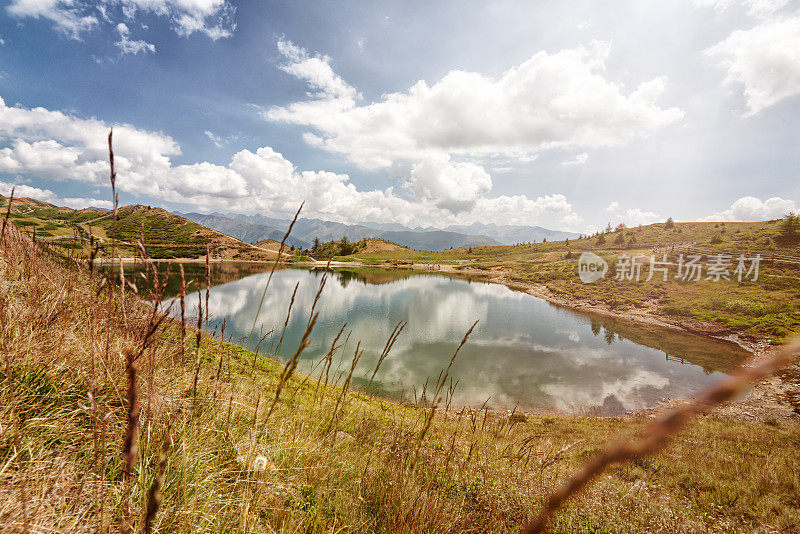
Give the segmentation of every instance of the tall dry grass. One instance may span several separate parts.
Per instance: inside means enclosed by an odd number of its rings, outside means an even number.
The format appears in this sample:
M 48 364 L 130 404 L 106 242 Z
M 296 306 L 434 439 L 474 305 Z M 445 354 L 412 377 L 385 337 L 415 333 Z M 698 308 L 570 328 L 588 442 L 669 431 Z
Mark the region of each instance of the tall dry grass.
M 319 385 L 262 356 L 253 363 L 253 353 L 200 333 L 196 322 L 181 357 L 181 322 L 155 315 L 151 306 L 131 296 L 123 301 L 119 288 L 99 290 L 101 276 L 53 262 L 26 236 L 9 223 L 2 252 L 0 303 L 3 358 L 0 380 L 0 523 L 5 531 L 105 532 L 119 527 L 156 532 L 322 530 L 405 532 L 516 531 L 527 522 L 568 474 L 620 433 L 635 435 L 647 421 L 544 417 L 478 410 L 460 412 L 444 409 L 448 395 L 444 371 L 435 388 L 443 400 L 431 418 L 432 393 L 423 408 L 371 397 L 350 388 L 352 360 L 339 386 L 324 382 L 325 366 L 318 368 Z M 796 455 L 790 453 L 794 429 L 702 419 L 679 436 L 664 456 L 611 471 L 555 515 L 554 530 L 703 531 L 724 524 L 735 530 L 764 524 L 788 530 L 799 521 L 791 496 L 799 487 Z M 696 459 L 698 442 L 709 447 L 705 459 Z M 767 447 L 771 454 L 754 462 L 751 456 Z M 338 339 L 330 349 L 344 350 Z M 736 450 L 725 444 L 735 438 Z
M 363 346 L 358 341 L 342 384 L 329 380 L 334 353 L 348 350 L 344 324 L 317 368 L 316 381 L 296 375 L 297 363 L 313 335 L 318 302 L 324 304 L 325 273 L 303 339 L 285 365 L 202 332 L 209 310 L 198 283 L 198 318 L 193 328 L 184 312 L 174 320 L 160 303 L 167 279 L 148 261 L 144 239 L 139 243 L 140 261 L 149 279 L 150 295 L 127 294 L 95 270 L 68 262 L 6 221 L 0 251 L 0 401 L 0 523 L 4 532 L 108 532 L 112 530 L 156 532 L 342 532 L 504 532 L 544 528 L 547 518 L 553 531 L 705 532 L 800 529 L 800 461 L 796 453 L 797 427 L 786 423 L 752 424 L 705 417 L 690 421 L 687 416 L 710 407 L 710 402 L 681 414 L 679 425 L 658 428 L 660 454 L 646 458 L 656 447 L 634 445 L 635 454 L 604 452 L 606 443 L 623 435 L 654 439 L 648 418 L 617 419 L 549 417 L 481 409 L 450 409 L 454 386 L 448 365 L 420 405 L 388 401 L 351 388 Z M 385 360 L 405 324 L 398 324 L 388 339 L 377 365 Z M 702 399 L 720 401 L 730 396 L 715 389 Z M 595 457 L 574 479 L 567 476 Z M 451 366 L 472 329 L 455 349 Z M 614 466 L 610 460 L 632 459 L 631 463 Z M 179 298 L 187 298 L 185 280 Z M 736 385 L 754 378 L 746 374 Z

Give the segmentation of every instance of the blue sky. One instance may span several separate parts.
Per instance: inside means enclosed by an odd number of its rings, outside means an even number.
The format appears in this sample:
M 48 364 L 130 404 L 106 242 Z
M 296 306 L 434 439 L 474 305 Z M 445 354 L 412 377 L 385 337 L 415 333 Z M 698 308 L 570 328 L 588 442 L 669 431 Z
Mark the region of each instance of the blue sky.
M 0 16 L 0 188 L 75 207 L 108 205 L 110 198 L 103 149 L 106 128 L 115 125 L 121 203 L 139 202 L 178 210 L 257 212 L 276 217 L 289 215 L 305 199 L 305 215 L 345 222 L 383 221 L 426 226 L 479 222 L 533 224 L 584 232 L 622 221 L 629 225 L 674 219 L 757 220 L 780 216 L 800 205 L 800 150 L 800 2 L 789 0 L 722 0 L 539 2 L 231 2 L 224 0 L 4 0 Z

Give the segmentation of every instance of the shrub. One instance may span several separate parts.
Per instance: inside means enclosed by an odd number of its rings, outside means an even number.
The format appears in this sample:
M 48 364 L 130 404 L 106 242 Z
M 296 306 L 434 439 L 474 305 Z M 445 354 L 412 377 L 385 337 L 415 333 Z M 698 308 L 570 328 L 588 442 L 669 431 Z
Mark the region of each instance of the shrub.
M 783 243 L 788 244 L 792 244 L 800 242 L 800 214 L 789 213 L 781 220 L 780 229 L 780 235 L 779 240 Z

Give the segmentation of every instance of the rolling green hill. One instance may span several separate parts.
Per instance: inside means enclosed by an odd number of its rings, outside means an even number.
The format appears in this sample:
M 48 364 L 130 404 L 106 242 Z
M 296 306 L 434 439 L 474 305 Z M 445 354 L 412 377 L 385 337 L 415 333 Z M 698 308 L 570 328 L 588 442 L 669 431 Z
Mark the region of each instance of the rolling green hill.
M 19 227 L 54 245 L 70 250 L 75 255 L 87 255 L 90 240 L 99 246 L 98 257 L 111 255 L 112 237 L 116 236 L 116 248 L 115 253 L 124 257 L 136 255 L 136 244 L 143 234 L 148 255 L 154 259 L 196 258 L 203 257 L 210 248 L 212 257 L 221 259 L 266 260 L 274 259 L 275 255 L 269 251 L 263 250 L 159 208 L 139 205 L 119 207 L 115 227 L 110 211 L 92 208 L 80 210 L 75 210 L 28 198 L 14 199 L 9 218 Z M 0 202 L 3 210 L 7 210 L 7 198 L 1 197 Z

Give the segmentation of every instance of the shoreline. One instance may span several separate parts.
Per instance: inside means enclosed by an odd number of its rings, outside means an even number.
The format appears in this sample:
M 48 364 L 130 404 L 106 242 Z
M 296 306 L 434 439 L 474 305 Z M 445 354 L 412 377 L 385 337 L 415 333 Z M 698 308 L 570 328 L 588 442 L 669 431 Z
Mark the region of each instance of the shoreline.
M 508 270 L 487 272 L 479 269 L 456 269 L 457 265 L 424 263 L 414 263 L 403 265 L 382 264 L 370 265 L 359 262 L 330 261 L 330 266 L 337 268 L 377 268 L 387 270 L 412 270 L 421 272 L 471 276 L 481 278 L 490 283 L 503 285 L 515 291 L 519 291 L 541 299 L 557 306 L 575 311 L 600 315 L 648 326 L 653 326 L 733 343 L 737 345 L 755 356 L 771 347 L 770 338 L 765 335 L 745 333 L 712 323 L 694 319 L 678 318 L 669 320 L 646 309 L 626 310 L 615 310 L 606 305 L 577 300 L 554 294 L 545 285 L 515 281 L 507 278 Z M 228 263 L 271 264 L 275 261 L 217 258 L 212 258 L 208 261 L 215 264 Z M 307 267 L 318 268 L 327 266 L 327 261 L 280 262 L 284 267 Z M 206 263 L 205 258 L 149 259 L 148 261 L 159 263 Z M 119 263 L 121 259 L 95 258 L 95 265 L 111 265 Z M 121 260 L 123 264 L 133 264 L 139 262 L 138 258 L 124 256 Z M 437 269 L 432 269 L 431 265 L 436 265 Z
M 508 278 L 509 270 L 488 272 L 477 269 L 456 269 L 456 265 L 428 263 L 414 263 L 402 266 L 388 264 L 368 265 L 358 262 L 332 262 L 331 266 L 356 268 L 373 267 L 388 269 L 410 269 L 423 272 L 473 276 L 483 279 L 488 283 L 496 283 L 541 299 L 553 305 L 581 313 L 595 314 L 645 326 L 656 327 L 735 344 L 750 353 L 750 358 L 741 365 L 751 368 L 770 356 L 778 347 L 771 344 L 768 336 L 741 332 L 708 322 L 684 318 L 668 320 L 652 313 L 648 310 L 615 310 L 610 307 L 554 294 L 544 285 L 513 281 Z M 761 422 L 772 419 L 781 420 L 797 424 L 800 420 L 800 407 L 795 408 L 786 397 L 800 398 L 800 385 L 784 380 L 779 372 L 752 385 L 742 399 L 726 404 L 713 410 L 713 414 L 732 419 Z M 631 411 L 621 417 L 653 416 L 689 402 L 693 397 L 666 398 L 655 407 Z M 296 266 L 324 267 L 327 262 L 297 262 Z
M 741 332 L 708 322 L 684 318 L 668 320 L 652 313 L 648 309 L 616 310 L 607 306 L 554 294 L 544 285 L 514 281 L 508 278 L 509 270 L 487 272 L 479 269 L 456 269 L 456 265 L 425 263 L 367 265 L 361 262 L 334 262 L 329 265 L 338 268 L 378 268 L 388 270 L 408 269 L 420 272 L 473 276 L 490 283 L 503 285 L 514 291 L 519 291 L 541 299 L 553 305 L 581 313 L 595 314 L 645 326 L 660 328 L 727 342 L 735 344 L 750 353 L 750 358 L 742 365 L 746 367 L 754 366 L 769 356 L 778 347 L 771 345 L 769 336 Z M 712 412 L 716 415 L 737 420 L 762 421 L 774 419 L 797 423 L 800 419 L 800 407 L 796 409 L 787 398 L 800 398 L 800 385 L 782 379 L 779 372 L 751 386 L 742 399 L 717 408 Z M 621 417 L 647 416 L 652 417 L 674 407 L 687 403 L 692 397 L 675 399 L 665 398 L 657 406 L 628 412 Z M 327 261 L 281 262 L 286 267 L 307 267 L 318 268 L 327 266 Z M 212 258 L 209 263 L 255 263 L 272 264 L 274 261 Z M 150 260 L 160 263 L 205 263 L 205 258 L 188 259 L 170 259 Z M 119 258 L 113 261 L 103 258 L 98 263 L 106 265 L 119 262 Z M 122 258 L 123 264 L 133 264 L 137 258 Z

